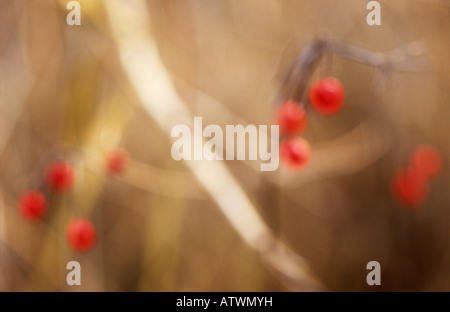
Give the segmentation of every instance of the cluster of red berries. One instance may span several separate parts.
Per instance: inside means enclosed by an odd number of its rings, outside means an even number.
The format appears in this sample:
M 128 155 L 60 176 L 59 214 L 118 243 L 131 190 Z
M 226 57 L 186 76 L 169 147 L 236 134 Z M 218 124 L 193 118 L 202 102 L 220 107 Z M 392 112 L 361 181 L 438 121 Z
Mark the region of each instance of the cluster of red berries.
M 311 157 L 311 148 L 308 142 L 302 138 L 296 136 L 300 135 L 306 128 L 307 124 L 307 115 L 304 107 L 302 103 L 289 99 L 280 106 L 276 115 L 276 121 L 279 126 L 280 133 L 284 138 L 280 145 L 280 158 L 287 166 L 293 170 L 300 170 L 307 166 Z M 311 85 L 309 92 L 309 100 L 313 108 L 319 113 L 325 115 L 332 115 L 338 113 L 342 108 L 344 101 L 345 93 L 342 85 L 337 79 L 330 77 L 326 77 L 318 80 Z
M 429 190 L 430 180 L 436 178 L 442 170 L 443 164 L 442 155 L 438 149 L 429 145 L 422 145 L 417 148 L 410 156 L 408 165 L 404 168 L 400 169 L 394 176 L 392 182 L 392 190 L 395 197 L 405 206 L 411 208 L 416 208 L 423 204 L 429 195 Z
M 392 185 L 392 189 L 395 196 L 402 204 L 408 207 L 417 207 L 424 203 L 429 194 L 429 188 L 430 180 L 438 176 L 442 169 L 443 163 L 442 156 L 438 149 L 432 146 L 424 145 L 419 147 L 411 154 L 408 166 L 398 171 L 393 178 Z M 311 149 L 309 143 L 298 136 L 302 134 L 306 128 L 307 124 L 307 115 L 303 104 L 297 101 L 290 99 L 282 104 L 279 108 L 276 115 L 276 120 L 279 127 L 282 138 L 280 145 L 280 157 L 287 167 L 293 170 L 301 170 L 309 163 L 311 156 Z M 312 84 L 309 90 L 309 102 L 314 110 L 323 115 L 333 115 L 339 112 L 343 106 L 345 94 L 342 84 L 336 79 L 331 77 L 326 77 L 318 80 Z
M 97 238 L 96 230 L 92 223 L 88 220 L 83 218 L 75 218 L 70 221 L 66 228 L 66 238 L 70 246 L 75 250 L 79 252 L 86 252 L 90 250 L 95 246 Z M 74 171 L 72 165 L 65 161 L 57 161 L 48 165 L 44 173 L 44 180 L 45 184 L 52 193 L 63 193 L 69 191 L 72 187 L 74 183 Z M 30 190 L 23 193 L 18 201 L 18 209 L 23 218 L 31 222 L 36 222 L 42 220 L 46 214 L 48 209 L 48 202 L 44 193 L 36 190 Z M 124 171 L 128 162 L 128 156 L 126 152 L 122 150 L 114 150 L 107 155 L 106 160 L 106 169 L 109 174 L 119 174 Z

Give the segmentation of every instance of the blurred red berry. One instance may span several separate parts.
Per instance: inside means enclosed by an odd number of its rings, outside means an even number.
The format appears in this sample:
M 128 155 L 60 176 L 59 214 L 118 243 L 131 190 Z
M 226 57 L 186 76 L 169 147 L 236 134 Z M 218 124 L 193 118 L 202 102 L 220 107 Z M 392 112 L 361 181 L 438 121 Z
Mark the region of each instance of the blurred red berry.
M 283 135 L 294 135 L 302 133 L 305 129 L 307 124 L 307 116 L 305 111 L 303 107 L 299 103 L 292 100 L 288 100 L 280 106 L 277 112 L 276 117 L 276 122 L 280 128 L 280 133 Z
M 330 115 L 335 114 L 340 111 L 343 105 L 345 94 L 343 87 L 340 82 L 336 79 L 331 77 L 320 79 L 313 83 L 310 89 L 309 94 L 309 99 L 314 109 L 318 112 L 325 115 Z
M 126 168 L 128 164 L 129 158 L 128 153 L 125 151 L 121 149 L 117 149 L 108 153 L 106 157 L 106 167 L 107 171 L 111 174 L 121 174 Z
M 20 213 L 23 217 L 29 221 L 34 222 L 41 220 L 44 215 L 46 214 L 47 210 L 47 201 L 44 195 L 37 191 L 28 191 L 23 193 L 20 198 L 18 202 L 18 209 Z
M 305 140 L 301 138 L 294 138 L 281 142 L 280 147 L 280 157 L 282 161 L 286 164 L 286 166 L 293 170 L 300 170 L 304 168 L 309 163 L 311 155 L 311 149 L 309 143 Z
M 394 176 L 392 185 L 394 194 L 397 199 L 404 205 L 412 208 L 419 206 L 424 203 L 429 193 L 429 187 L 428 180 L 421 174 L 417 171 L 410 168 L 399 170 Z
M 443 166 L 443 159 L 441 154 L 439 150 L 432 146 L 428 145 L 424 145 L 419 147 L 415 150 L 411 156 L 410 161 L 410 166 L 420 174 L 427 178 L 431 179 L 436 177 L 441 171 Z
M 74 180 L 74 174 L 72 166 L 68 163 L 63 161 L 59 161 L 51 164 L 47 168 L 45 174 L 45 180 L 48 186 L 54 191 L 58 192 L 62 192 L 66 191 L 72 187 Z
M 79 252 L 86 252 L 91 250 L 95 246 L 97 238 L 97 234 L 95 228 L 90 221 L 82 218 L 74 219 L 68 223 L 67 228 L 66 234 L 69 245 L 75 250 Z

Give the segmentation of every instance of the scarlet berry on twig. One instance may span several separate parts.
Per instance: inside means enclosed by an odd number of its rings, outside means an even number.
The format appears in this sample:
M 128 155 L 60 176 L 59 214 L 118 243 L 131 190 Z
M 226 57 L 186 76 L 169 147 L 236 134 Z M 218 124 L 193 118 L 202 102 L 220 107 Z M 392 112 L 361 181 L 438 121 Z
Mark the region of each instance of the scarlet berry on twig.
M 82 218 L 78 218 L 70 221 L 67 226 L 66 234 L 67 240 L 70 246 L 75 250 L 79 252 L 86 252 L 90 250 L 95 246 L 97 238 L 97 234 L 95 228 L 90 221 Z
M 396 198 L 404 205 L 408 207 L 413 208 L 417 207 L 424 203 L 429 193 L 429 184 L 427 179 L 421 174 L 415 170 L 410 168 L 406 168 L 398 171 L 394 176 L 392 184 L 393 192 Z
M 420 174 L 427 178 L 431 179 L 436 177 L 441 171 L 443 166 L 443 161 L 442 156 L 439 150 L 433 146 L 427 145 L 422 145 L 417 148 L 412 154 L 410 160 L 410 166 Z
M 106 168 L 109 174 L 120 174 L 124 172 L 128 165 L 129 159 L 128 153 L 125 150 L 121 149 L 116 149 L 114 150 L 109 152 L 106 156 Z
M 341 83 L 337 79 L 330 77 L 320 79 L 313 83 L 310 89 L 309 94 L 309 99 L 312 106 L 316 111 L 322 114 L 327 115 L 331 115 L 335 114 L 341 110 L 344 102 L 345 94 L 344 89 Z
M 283 135 L 294 135 L 302 133 L 305 129 L 307 124 L 307 116 L 305 111 L 301 104 L 292 100 L 288 100 L 281 105 L 278 109 L 276 116 L 276 121 L 280 128 L 280 133 Z
M 72 187 L 74 180 L 74 174 L 72 166 L 68 162 L 62 161 L 51 163 L 51 164 L 47 166 L 45 173 L 45 181 L 48 186 L 54 191 L 58 192 L 62 192 L 66 191 Z
M 311 150 L 310 146 L 308 142 L 302 138 L 293 138 L 281 142 L 280 147 L 280 156 L 281 160 L 285 163 L 287 167 L 293 170 L 300 170 L 307 166 L 310 160 L 311 154 Z

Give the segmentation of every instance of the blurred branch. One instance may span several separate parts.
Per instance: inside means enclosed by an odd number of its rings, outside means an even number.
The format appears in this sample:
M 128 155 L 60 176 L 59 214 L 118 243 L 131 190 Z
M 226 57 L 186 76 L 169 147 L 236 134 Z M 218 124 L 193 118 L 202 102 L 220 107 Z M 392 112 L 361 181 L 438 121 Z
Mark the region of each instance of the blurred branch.
M 204 191 L 196 187 L 194 179 L 191 173 L 182 171 L 172 170 L 156 167 L 134 160 L 130 160 L 129 168 L 121 175 L 113 176 L 119 181 L 127 184 L 133 187 L 161 196 L 175 198 L 198 200 L 205 200 L 207 196 Z M 83 148 L 84 159 L 87 160 L 85 164 L 89 171 L 99 175 L 103 175 L 107 174 L 104 168 L 104 155 L 95 151 Z M 183 187 L 183 185 L 189 185 L 189 188 Z
M 279 97 L 283 99 L 290 98 L 301 101 L 313 73 L 323 55 L 328 54 L 333 54 L 346 59 L 365 65 L 374 67 L 384 71 L 415 72 L 422 72 L 430 70 L 427 60 L 421 57 L 425 52 L 425 46 L 419 41 L 412 42 L 387 53 L 372 52 L 367 50 L 352 46 L 346 43 L 324 39 L 318 39 L 306 46 L 287 72 L 283 79 Z
M 104 0 L 112 30 L 113 37 L 117 43 L 123 67 L 143 106 L 149 114 L 166 133 L 170 138 L 172 126 L 180 123 L 192 125 L 193 117 L 183 100 L 179 96 L 175 90 L 169 75 L 161 61 L 153 36 L 148 30 L 151 29 L 150 18 L 145 1 L 141 0 L 133 1 L 133 8 L 127 5 L 126 1 L 116 0 Z M 305 290 L 312 291 L 325 289 L 322 284 L 314 277 L 307 263 L 303 258 L 296 254 L 275 236 L 259 215 L 256 208 L 249 199 L 236 180 L 222 162 L 194 161 L 184 162 L 192 172 L 199 184 L 203 186 L 237 232 L 247 244 L 261 255 L 263 260 L 272 267 L 278 277 L 290 290 Z
M 338 176 L 349 174 L 353 174 L 369 166 L 381 158 L 389 149 L 393 143 L 391 138 L 384 128 L 379 127 L 366 122 L 362 122 L 354 128 L 335 139 L 331 141 L 324 142 L 313 146 L 314 154 L 315 155 L 309 168 L 305 169 L 300 176 L 297 172 L 279 170 L 282 174 L 264 174 L 260 176 L 273 184 L 282 187 L 295 188 L 299 187 L 305 183 L 332 178 Z M 233 112 L 221 102 L 209 95 L 178 79 L 177 83 L 182 83 L 184 88 L 191 88 L 195 93 L 196 103 L 200 111 L 206 109 L 213 110 L 219 113 L 216 115 L 230 123 L 235 122 L 246 125 L 251 123 Z M 260 173 L 260 163 L 255 161 L 243 160 L 242 163 L 255 172 Z M 333 163 L 329 161 L 329 154 L 335 155 Z

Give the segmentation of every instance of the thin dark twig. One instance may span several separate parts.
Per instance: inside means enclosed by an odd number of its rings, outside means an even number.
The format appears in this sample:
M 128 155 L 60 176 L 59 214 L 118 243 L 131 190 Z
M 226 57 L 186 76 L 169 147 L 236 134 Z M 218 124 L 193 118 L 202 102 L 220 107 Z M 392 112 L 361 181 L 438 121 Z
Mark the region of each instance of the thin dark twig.
M 295 85 L 298 87 L 294 88 L 291 94 L 291 98 L 296 99 L 301 99 L 307 84 L 321 58 L 323 55 L 325 46 L 323 41 L 316 41 L 311 45 L 305 48 L 299 58 L 298 65 L 293 73 L 296 81 Z

